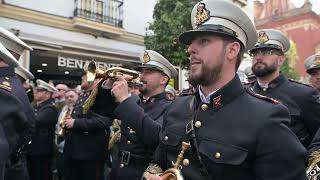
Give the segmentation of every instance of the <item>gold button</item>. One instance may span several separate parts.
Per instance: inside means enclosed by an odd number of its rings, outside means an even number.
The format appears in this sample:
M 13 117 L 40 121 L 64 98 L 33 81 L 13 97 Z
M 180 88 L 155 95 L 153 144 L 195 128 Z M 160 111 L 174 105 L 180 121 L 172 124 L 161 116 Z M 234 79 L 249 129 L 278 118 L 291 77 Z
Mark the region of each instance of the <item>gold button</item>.
M 267 88 L 263 88 L 263 91 L 267 91 Z
M 218 159 L 221 157 L 221 154 L 218 152 L 215 153 L 215 158 Z
M 129 140 L 128 139 L 127 144 L 131 144 L 131 141 Z
M 147 101 L 148 100 L 143 100 L 143 103 L 146 103 Z
M 202 104 L 201 107 L 202 110 L 205 111 L 208 109 L 208 105 L 206 104 Z
M 168 140 L 168 136 L 165 136 L 164 139 L 166 142 Z
M 183 163 L 184 166 L 188 166 L 190 162 L 189 163 L 189 159 L 185 159 L 184 158 Z
M 122 162 L 120 165 L 120 168 L 123 168 L 124 166 L 124 164 Z
M 201 121 L 197 121 L 196 120 L 195 125 L 196 128 L 200 128 L 202 124 L 201 125 Z
M 135 133 L 136 132 L 132 129 L 131 128 L 129 132 L 131 133 Z
M 129 125 L 127 128 L 130 129 Z

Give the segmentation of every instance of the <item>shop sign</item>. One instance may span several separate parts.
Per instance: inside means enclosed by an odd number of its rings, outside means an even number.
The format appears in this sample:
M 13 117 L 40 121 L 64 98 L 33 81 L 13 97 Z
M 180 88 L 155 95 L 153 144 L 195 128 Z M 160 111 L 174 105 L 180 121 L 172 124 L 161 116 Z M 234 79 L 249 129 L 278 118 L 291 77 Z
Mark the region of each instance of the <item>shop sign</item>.
M 60 67 L 64 67 L 78 69 L 83 69 L 84 66 L 86 62 L 91 61 L 89 60 L 78 59 L 74 58 L 66 57 L 59 55 L 58 58 L 58 64 L 56 64 Z M 120 67 L 123 65 L 120 63 L 109 63 L 98 61 L 96 61 L 98 68 L 103 69 L 107 69 L 113 67 Z

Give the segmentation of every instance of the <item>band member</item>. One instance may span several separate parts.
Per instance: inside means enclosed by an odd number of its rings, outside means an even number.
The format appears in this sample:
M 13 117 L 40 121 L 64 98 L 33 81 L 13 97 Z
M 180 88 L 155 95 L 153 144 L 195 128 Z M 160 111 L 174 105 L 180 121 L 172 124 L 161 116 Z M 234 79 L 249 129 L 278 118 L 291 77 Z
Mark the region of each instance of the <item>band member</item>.
M 304 64 L 306 71 L 310 76 L 310 77 L 309 81 L 312 86 L 319 92 L 320 92 L 320 52 L 318 53 L 313 55 L 309 57 L 305 60 Z
M 58 111 L 51 97 L 56 90 L 53 86 L 43 81 L 38 79 L 36 89 L 35 87 L 34 92 L 35 108 L 34 106 L 35 114 L 36 130 L 35 135 L 32 139 L 32 143 L 30 149 L 27 159 L 28 170 L 31 180 L 52 180 L 52 173 L 51 168 L 54 152 L 54 139 L 55 135 L 54 132 L 58 117 Z
M 258 42 L 250 51 L 252 58 L 252 72 L 257 76 L 257 81 L 253 87 L 253 91 L 260 94 L 277 99 L 288 108 L 291 118 L 290 128 L 297 136 L 303 145 L 307 147 L 310 143 L 320 125 L 320 103 L 318 102 L 317 91 L 308 85 L 303 84 L 286 78 L 280 71 L 280 69 L 285 60 L 285 54 L 288 50 L 290 46 L 288 38 L 280 31 L 272 29 L 267 29 L 263 30 L 259 30 L 259 37 Z
M 183 175 L 184 179 L 217 179 L 221 180 L 242 179 L 251 180 L 262 179 L 285 180 L 305 180 L 306 176 L 304 164 L 305 150 L 297 138 L 287 126 L 290 118 L 286 107 L 274 100 L 254 93 L 248 89 L 244 89 L 239 78 L 236 73 L 245 50 L 253 47 L 257 39 L 257 34 L 254 26 L 247 14 L 237 6 L 230 2 L 222 0 L 205 0 L 196 4 L 192 11 L 191 16 L 193 30 L 184 32 L 179 38 L 182 43 L 189 45 L 187 51 L 190 55 L 191 63 L 189 81 L 199 85 L 194 94 L 178 97 L 173 102 L 164 117 L 163 127 L 160 134 L 160 143 L 156 152 L 156 161 L 160 167 L 150 166 L 145 175 L 154 173 L 161 168 L 165 170 L 174 166 L 171 162 L 176 162 L 174 165 L 176 174 Z M 155 175 L 147 177 L 153 179 L 160 179 Z M 190 143 L 191 147 L 187 150 L 185 144 Z M 198 15 L 200 10 L 208 15 Z M 162 175 L 167 177 L 169 172 Z M 180 150 L 183 143 L 184 150 Z
M 54 101 L 55 99 L 55 104 L 57 107 L 59 111 L 60 113 L 62 109 L 65 105 L 66 104 L 65 99 L 65 94 L 68 89 L 68 86 L 64 84 L 57 84 L 55 87 L 57 90 L 58 91 L 53 94 Z
M 101 86 L 101 79 L 97 79 L 92 83 L 87 82 L 87 74 L 83 74 L 81 86 L 83 90 L 79 97 L 71 114 L 71 117 L 67 117 L 65 121 L 67 130 L 66 131 L 66 136 L 64 148 L 64 155 L 67 168 L 67 180 L 104 180 L 103 172 L 104 168 L 104 163 L 108 154 L 107 147 L 108 143 L 107 139 L 109 136 L 109 132 L 112 120 L 109 116 L 108 111 L 104 108 L 109 108 L 96 103 L 94 104 L 95 99 L 102 100 L 110 98 L 111 100 L 110 90 L 105 94 Z M 104 94 L 110 95 L 104 98 Z
M 62 109 L 60 113 L 56 127 L 56 140 L 55 142 L 57 146 L 56 163 L 57 171 L 59 179 L 60 180 L 67 180 L 66 177 L 67 167 L 65 163 L 63 150 L 65 141 L 64 139 L 65 133 L 66 133 L 64 128 L 65 124 L 64 120 L 71 114 L 73 110 L 77 100 L 79 96 L 75 90 L 71 89 L 65 92 L 65 98 L 64 96 L 65 101 L 65 105 Z
M 30 137 L 34 134 L 35 123 L 34 120 L 34 111 L 31 105 L 27 95 L 25 89 L 21 83 L 14 74 L 14 70 L 6 67 L 3 70 L 2 76 L 10 78 L 12 82 L 11 82 L 14 87 L 12 93 L 17 97 L 19 101 L 22 105 L 24 111 L 28 119 L 29 126 L 29 130 L 28 135 L 19 136 L 25 138 L 29 138 L 22 141 L 26 144 L 20 144 L 19 147 L 23 147 L 23 151 L 25 151 Z M 0 41 L 7 50 L 18 60 L 25 50 L 32 50 L 32 48 L 27 45 L 12 33 L 5 29 L 0 26 Z M 17 154 L 15 158 L 10 160 L 15 162 L 9 162 L 10 165 L 7 165 L 7 171 L 5 177 L 8 180 L 28 180 L 28 174 L 27 170 L 25 157 L 22 156 L 23 152 L 19 152 L 20 155 Z
M 174 67 L 170 64 L 168 60 L 158 53 L 152 50 L 146 50 L 140 55 L 140 60 L 144 63 L 140 66 L 135 67 L 135 69 L 141 71 L 140 81 L 144 83 L 142 87 L 139 89 L 141 93 L 140 98 L 133 96 L 129 96 L 128 91 L 128 85 L 126 80 L 121 76 L 119 77 L 118 81 L 114 82 L 111 90 L 115 97 L 116 101 L 120 103 L 116 108 L 114 112 L 116 118 L 121 120 L 120 158 L 120 162 L 113 162 L 112 173 L 111 179 L 124 179 L 140 179 L 144 171 L 147 167 L 150 161 L 159 140 L 158 138 L 160 129 L 161 129 L 163 115 L 170 104 L 172 100 L 166 97 L 165 88 L 169 82 L 170 78 L 176 76 L 177 72 Z
M 0 113 L 0 140 L 1 138 L 0 146 L 1 150 L 0 163 L 0 180 L 5 180 L 4 176 L 7 171 L 6 166 L 9 167 L 16 165 L 22 155 L 23 146 L 28 143 L 29 139 L 29 131 L 30 127 L 26 115 L 23 110 L 23 106 L 20 100 L 18 99 L 16 94 L 21 86 L 17 86 L 16 81 L 14 74 L 14 67 L 18 67 L 18 62 L 6 48 L 0 43 L 0 105 L 2 109 Z
M 26 93 L 30 103 L 33 101 L 33 89 L 32 85 L 28 82 L 28 80 L 32 80 L 34 79 L 34 75 L 32 73 L 22 66 L 19 66 L 15 68 L 15 72 L 18 78 L 22 84 L 25 89 Z

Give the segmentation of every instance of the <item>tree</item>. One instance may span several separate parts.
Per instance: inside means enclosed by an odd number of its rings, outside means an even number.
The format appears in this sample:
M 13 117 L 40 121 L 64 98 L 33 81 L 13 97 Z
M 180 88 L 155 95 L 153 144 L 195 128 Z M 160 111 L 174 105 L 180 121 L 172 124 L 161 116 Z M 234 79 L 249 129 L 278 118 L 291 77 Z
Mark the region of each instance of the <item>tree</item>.
M 298 58 L 297 52 L 297 48 L 295 43 L 292 41 L 290 41 L 290 50 L 289 48 L 288 52 L 286 56 L 286 59 L 284 63 L 281 68 L 281 72 L 287 77 L 291 79 L 299 80 L 300 77 L 298 73 L 295 68 L 296 66 L 296 62 Z
M 190 19 L 191 14 L 190 14 L 193 7 L 198 1 L 196 0 L 175 0 L 177 1 L 169 0 L 159 0 L 155 6 L 153 16 L 153 22 L 150 23 L 145 37 L 144 39 L 146 48 L 154 50 L 165 56 L 172 64 L 183 67 L 186 67 L 189 61 L 186 51 L 186 46 L 180 43 L 178 38 L 181 33 L 187 30 L 192 30 Z

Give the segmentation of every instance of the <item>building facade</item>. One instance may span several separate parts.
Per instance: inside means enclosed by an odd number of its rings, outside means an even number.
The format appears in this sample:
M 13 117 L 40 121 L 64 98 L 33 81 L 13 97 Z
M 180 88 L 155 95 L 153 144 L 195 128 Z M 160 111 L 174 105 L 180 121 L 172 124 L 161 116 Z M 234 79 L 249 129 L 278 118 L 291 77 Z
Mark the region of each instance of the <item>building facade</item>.
M 52 80 L 56 83 L 76 84 L 80 84 L 80 73 L 86 61 L 91 60 L 95 60 L 100 68 L 106 68 L 119 66 L 129 68 L 139 63 L 139 55 L 144 49 L 143 36 L 125 31 L 123 24 L 123 0 L 64 0 L 46 1 L 30 0 L 26 1 L 18 0 L 2 0 L 0 4 L 0 18 L 1 26 L 11 31 L 33 48 L 34 50 L 30 52 L 25 52 L 20 61 L 26 67 L 38 78 L 46 80 Z
M 140 53 L 145 49 L 143 35 L 129 32 L 124 28 L 125 14 L 124 9 L 128 8 L 123 0 L 57 0 L 53 1 L 45 0 L 40 1 L 36 0 L 0 0 L 0 18 L 1 26 L 11 31 L 33 48 L 32 52 L 26 51 L 19 61 L 38 78 L 46 80 L 53 80 L 54 83 L 63 83 L 71 85 L 80 83 L 80 74 L 85 63 L 89 60 L 95 60 L 100 68 L 106 68 L 118 66 L 127 68 L 131 68 L 135 65 L 140 63 L 139 58 Z M 172 85 L 177 89 L 182 89 L 188 87 L 185 76 L 186 72 L 177 67 L 179 73 L 179 77 L 173 80 Z M 235 3 L 245 10 L 253 18 L 253 4 L 251 0 L 229 0 Z M 145 11 L 138 11 L 144 14 Z
M 305 0 L 303 7 L 297 8 L 288 0 L 265 0 L 264 4 L 258 1 L 255 1 L 254 6 L 254 12 L 255 22 L 257 29 L 263 29 L 274 28 L 280 30 L 286 34 L 289 38 L 296 46 L 297 54 L 294 58 L 295 65 L 294 65 L 299 74 L 303 77 L 307 77 L 303 64 L 305 59 L 310 56 L 320 51 L 320 16 L 315 13 L 312 9 L 312 5 L 309 0 Z

